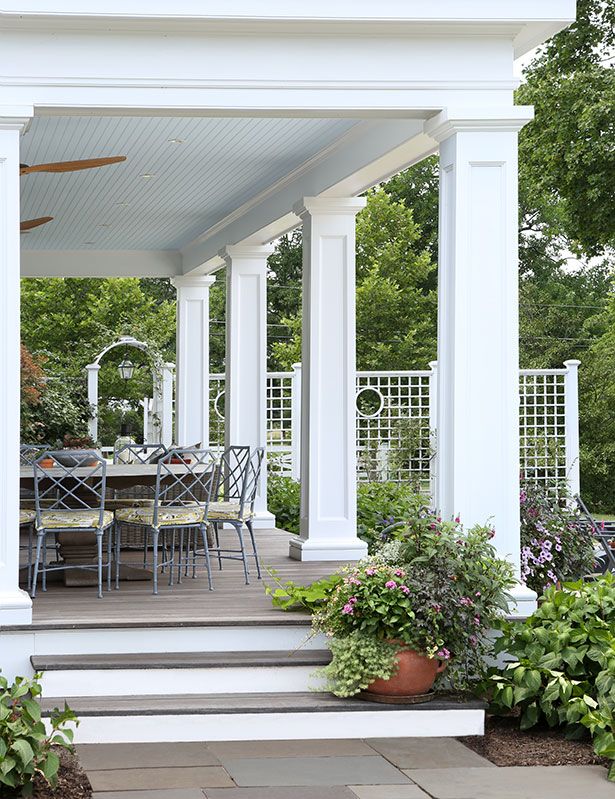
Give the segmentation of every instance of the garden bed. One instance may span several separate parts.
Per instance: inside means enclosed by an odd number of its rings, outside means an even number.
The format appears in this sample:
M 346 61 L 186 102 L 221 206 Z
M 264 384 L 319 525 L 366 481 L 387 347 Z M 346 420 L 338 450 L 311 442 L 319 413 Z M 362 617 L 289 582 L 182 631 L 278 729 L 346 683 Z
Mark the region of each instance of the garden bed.
M 75 755 L 68 751 L 59 747 L 53 747 L 60 758 L 60 766 L 57 785 L 55 789 L 50 788 L 41 777 L 35 780 L 34 799 L 92 799 L 92 789 L 88 778 Z
M 485 736 L 466 736 L 458 739 L 468 747 L 498 766 L 522 766 L 609 765 L 609 760 L 595 755 L 590 738 L 578 741 L 567 740 L 561 730 L 538 726 L 526 731 L 520 731 L 518 718 L 486 717 Z

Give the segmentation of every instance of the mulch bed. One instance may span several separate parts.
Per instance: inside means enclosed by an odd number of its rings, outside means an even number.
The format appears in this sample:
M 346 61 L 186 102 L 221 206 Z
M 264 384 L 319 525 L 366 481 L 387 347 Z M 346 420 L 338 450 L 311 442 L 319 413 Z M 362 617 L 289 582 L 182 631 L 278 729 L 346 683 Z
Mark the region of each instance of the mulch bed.
M 65 749 L 54 747 L 60 758 L 61 763 L 58 775 L 58 782 L 55 789 L 51 789 L 42 778 L 35 779 L 34 799 L 92 799 L 92 789 L 89 781 L 76 756 Z
M 459 740 L 474 751 L 498 766 L 552 766 L 575 765 L 608 765 L 609 761 L 594 754 L 591 741 L 587 739 L 576 741 L 567 740 L 561 730 L 553 730 L 546 727 L 536 727 L 526 731 L 520 731 L 518 719 L 487 716 L 485 727 L 485 736 L 461 736 Z

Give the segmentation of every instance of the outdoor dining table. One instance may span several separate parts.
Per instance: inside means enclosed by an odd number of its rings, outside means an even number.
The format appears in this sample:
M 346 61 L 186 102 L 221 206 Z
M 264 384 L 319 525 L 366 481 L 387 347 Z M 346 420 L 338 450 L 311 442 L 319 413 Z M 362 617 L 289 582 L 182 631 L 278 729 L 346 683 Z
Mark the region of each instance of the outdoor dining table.
M 159 466 L 155 464 L 131 463 L 106 464 L 106 489 L 119 490 L 140 486 L 155 486 Z M 62 557 L 65 562 L 82 563 L 89 559 L 95 560 L 96 554 L 96 538 L 94 533 L 73 532 L 62 532 L 57 534 Z M 70 569 L 62 572 L 66 586 L 80 586 L 94 584 L 95 578 L 91 572 Z M 121 566 L 121 580 L 150 580 L 152 575 L 150 570 L 127 564 Z M 34 474 L 32 466 L 23 466 L 20 470 L 20 489 L 27 491 L 34 491 Z M 165 472 L 180 475 L 186 470 L 186 465 L 180 463 L 176 464 L 165 464 Z M 86 466 L 71 470 L 71 476 L 86 477 L 91 473 L 92 469 Z M 58 467 L 53 467 L 44 470 L 54 477 L 61 477 L 67 473 L 65 469 Z

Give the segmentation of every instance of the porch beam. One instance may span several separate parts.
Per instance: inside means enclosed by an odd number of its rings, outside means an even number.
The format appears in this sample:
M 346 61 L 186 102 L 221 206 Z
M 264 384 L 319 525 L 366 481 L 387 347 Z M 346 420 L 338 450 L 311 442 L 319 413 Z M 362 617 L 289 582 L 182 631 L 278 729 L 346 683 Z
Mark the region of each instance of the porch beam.
M 438 330 L 438 460 L 436 502 L 445 519 L 459 515 L 464 526 L 492 524 L 495 530 L 494 543 L 499 554 L 512 563 L 518 579 L 520 574 L 519 474 L 518 301 L 518 243 L 517 132 L 533 115 L 531 107 L 516 107 L 503 112 L 467 115 L 443 112 L 426 124 L 426 132 L 440 142 L 440 224 Z M 520 583 L 515 592 L 517 611 L 525 615 L 535 607 L 535 595 Z
M 267 382 L 267 258 L 274 251 L 274 246 L 238 245 L 226 247 L 220 254 L 226 265 L 226 363 L 225 386 L 225 446 L 248 445 L 252 448 L 267 445 L 267 428 L 266 390 Z M 275 526 L 275 517 L 267 510 L 267 461 L 265 456 L 255 506 L 254 527 L 270 528 Z
M 303 295 L 301 445 L 301 507 L 300 536 L 290 541 L 290 557 L 305 561 L 358 560 L 367 554 L 367 545 L 357 537 L 356 500 L 355 385 L 356 378 L 355 335 L 355 216 L 366 204 L 365 198 L 320 198 L 306 197 L 294 209 L 303 222 Z
M 102 278 L 121 277 L 173 277 L 182 273 L 182 258 L 180 253 L 176 251 L 100 250 L 22 250 L 21 261 L 21 277 L 98 277 Z
M 0 461 L 0 626 L 32 623 L 31 599 L 19 586 L 19 470 L 15 467 L 19 462 L 20 422 L 20 308 L 19 259 L 20 250 L 19 213 L 20 204 L 19 169 L 19 138 L 29 122 L 29 117 L 1 116 L 0 110 L 0 372 L 3 382 L 0 396 L 0 447 L 3 457 Z
M 177 367 L 176 392 L 176 440 L 179 446 L 200 445 L 205 448 L 209 446 L 209 376 L 210 372 L 209 317 L 209 291 L 216 278 L 212 276 L 177 277 L 172 281 L 177 293 L 176 349 Z

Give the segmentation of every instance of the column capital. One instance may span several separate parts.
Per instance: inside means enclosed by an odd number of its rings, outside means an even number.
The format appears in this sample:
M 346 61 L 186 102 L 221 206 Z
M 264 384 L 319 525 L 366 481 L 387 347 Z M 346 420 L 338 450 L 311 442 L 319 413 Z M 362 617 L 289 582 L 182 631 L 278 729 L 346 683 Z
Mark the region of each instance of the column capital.
M 534 118 L 534 110 L 532 106 L 512 106 L 507 108 L 495 109 L 445 109 L 425 122 L 423 132 L 440 143 L 456 133 L 469 132 L 517 132 L 526 124 Z
M 228 245 L 219 251 L 219 256 L 224 259 L 227 264 L 235 259 L 267 259 L 274 251 L 276 247 L 272 244 L 259 245 L 257 244 L 245 244 Z
M 0 106 L 0 130 L 16 130 L 21 133 L 25 133 L 29 126 L 34 113 L 33 106 Z
M 89 371 L 96 371 L 100 370 L 100 363 L 98 363 L 94 362 L 87 365 L 86 365 L 85 369 Z
M 308 215 L 355 215 L 365 207 L 367 200 L 363 197 L 303 197 L 293 208 L 293 212 L 298 216 L 302 218 Z
M 216 279 L 215 275 L 211 275 L 192 275 L 178 276 L 171 279 L 171 283 L 176 289 L 185 288 L 206 288 L 208 289 L 215 283 Z

